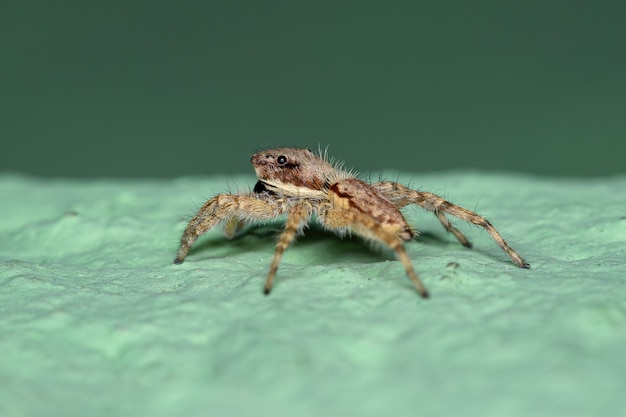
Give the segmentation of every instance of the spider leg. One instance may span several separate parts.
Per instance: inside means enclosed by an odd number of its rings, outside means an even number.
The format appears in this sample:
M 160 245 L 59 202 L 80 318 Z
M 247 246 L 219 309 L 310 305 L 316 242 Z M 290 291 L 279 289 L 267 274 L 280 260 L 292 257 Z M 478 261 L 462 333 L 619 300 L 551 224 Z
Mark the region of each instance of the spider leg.
M 232 239 L 239 230 L 244 227 L 245 223 L 246 222 L 239 218 L 235 215 L 233 215 L 224 221 L 224 234 L 228 239 Z
M 283 198 L 271 201 L 260 199 L 252 195 L 242 194 L 220 194 L 207 201 L 190 221 L 183 232 L 177 256 L 174 261 L 175 265 L 183 262 L 194 242 L 202 235 L 221 223 L 225 221 L 225 232 L 227 236 L 232 235 L 239 223 L 252 220 L 263 220 L 276 218 L 286 210 L 286 203 Z
M 516 265 L 522 268 L 530 268 L 529 264 L 512 248 L 508 244 L 497 230 L 488 220 L 476 213 L 449 202 L 437 195 L 432 193 L 413 190 L 398 183 L 387 181 L 383 181 L 371 185 L 382 193 L 393 203 L 399 208 L 401 208 L 409 204 L 416 204 L 425 209 L 434 213 L 446 229 L 453 234 L 464 246 L 468 247 L 472 246 L 468 239 L 457 229 L 452 226 L 444 214 L 446 213 L 485 229 L 496 243 L 511 259 Z
M 387 181 L 372 184 L 373 187 L 382 193 L 399 209 L 400 209 L 410 204 L 415 204 L 422 205 L 419 203 L 420 199 L 416 194 L 422 194 L 419 192 L 408 188 L 398 183 Z M 468 248 L 472 248 L 474 246 L 465 235 L 452 225 L 443 212 L 439 211 L 434 211 L 434 213 L 447 232 L 452 233 L 462 245 Z
M 321 210 L 319 214 L 320 219 L 329 229 L 337 229 L 341 231 L 348 229 L 357 234 L 365 238 L 383 243 L 396 252 L 398 259 L 404 267 L 407 275 L 420 295 L 425 298 L 429 297 L 428 291 L 422 283 L 414 269 L 400 237 L 398 236 L 397 231 L 388 230 L 384 224 L 380 224 L 371 216 L 361 211 L 344 209 L 339 204 L 332 207 L 327 207 Z
M 465 235 L 452 225 L 449 220 L 444 214 L 443 212 L 439 211 L 435 211 L 434 213 L 446 230 L 448 232 L 453 234 L 462 245 L 468 248 L 472 248 L 473 244 L 465 236 Z
M 297 235 L 309 221 L 313 210 L 310 204 L 298 204 L 289 210 L 285 227 L 276 245 L 275 251 L 271 263 L 264 287 L 264 292 L 267 296 L 271 291 L 274 279 L 283 254 Z

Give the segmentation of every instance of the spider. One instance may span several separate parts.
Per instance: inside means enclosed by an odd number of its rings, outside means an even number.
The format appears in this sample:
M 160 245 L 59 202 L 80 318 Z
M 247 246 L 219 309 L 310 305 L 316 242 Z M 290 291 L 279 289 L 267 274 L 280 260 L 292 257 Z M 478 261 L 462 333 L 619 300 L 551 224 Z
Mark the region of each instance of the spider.
M 285 226 L 278 240 L 264 286 L 264 294 L 270 293 L 283 254 L 294 239 L 308 225 L 314 213 L 324 227 L 340 235 L 353 234 L 384 245 L 394 250 L 418 293 L 425 298 L 430 295 L 416 273 L 402 243 L 413 239 L 417 233 L 407 222 L 399 209 L 411 204 L 415 204 L 433 213 L 448 232 L 452 233 L 464 247 L 471 248 L 472 244 L 447 218 L 446 213 L 484 228 L 498 245 L 518 267 L 527 268 L 531 267 L 503 238 L 487 219 L 473 212 L 449 202 L 434 193 L 413 190 L 396 182 L 384 181 L 371 184 L 357 178 L 353 172 L 343 169 L 343 164 L 331 162 L 324 151 L 317 155 L 308 149 L 288 148 L 277 148 L 256 153 L 251 158 L 258 180 L 251 192 L 232 194 L 219 194 L 208 200 L 189 222 L 183 233 L 175 264 L 182 263 L 195 241 L 202 235 L 218 225 L 223 225 L 225 235 L 230 239 L 245 223 L 274 219 L 283 214 L 287 215 Z

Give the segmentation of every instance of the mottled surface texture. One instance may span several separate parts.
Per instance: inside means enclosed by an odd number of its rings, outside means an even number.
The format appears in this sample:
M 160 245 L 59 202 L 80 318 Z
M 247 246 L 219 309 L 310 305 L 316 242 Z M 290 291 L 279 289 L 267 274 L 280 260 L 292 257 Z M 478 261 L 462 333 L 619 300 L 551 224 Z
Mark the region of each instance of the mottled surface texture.
M 563 180 L 456 172 L 447 174 L 399 175 L 400 181 L 438 194 L 486 216 L 531 264 L 531 270 L 520 269 L 477 227 L 455 223 L 475 244 L 470 251 L 445 232 L 434 216 L 416 209 L 405 210 L 408 219 L 423 233 L 406 248 L 433 298 L 425 300 L 416 295 L 401 266 L 390 253 L 373 250 L 356 239 L 340 240 L 314 226 L 286 252 L 271 296 L 262 296 L 262 286 L 273 251 L 278 222 L 256 229 L 229 242 L 216 230 L 197 242 L 183 265 L 172 265 L 182 228 L 206 198 L 220 192 L 253 186 L 253 176 L 194 178 L 165 181 L 83 181 L 39 180 L 0 175 L 0 416 L 238 415 L 311 416 L 317 415 L 616 416 L 623 412 L 626 362 L 626 178 Z

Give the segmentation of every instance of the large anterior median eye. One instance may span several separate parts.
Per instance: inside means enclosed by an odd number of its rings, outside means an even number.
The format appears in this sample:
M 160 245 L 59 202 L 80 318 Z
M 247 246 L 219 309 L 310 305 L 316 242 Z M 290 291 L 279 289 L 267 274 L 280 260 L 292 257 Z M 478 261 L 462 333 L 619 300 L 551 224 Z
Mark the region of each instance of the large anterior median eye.
M 279 155 L 276 160 L 279 165 L 284 165 L 287 161 L 287 160 L 286 156 L 282 155 Z

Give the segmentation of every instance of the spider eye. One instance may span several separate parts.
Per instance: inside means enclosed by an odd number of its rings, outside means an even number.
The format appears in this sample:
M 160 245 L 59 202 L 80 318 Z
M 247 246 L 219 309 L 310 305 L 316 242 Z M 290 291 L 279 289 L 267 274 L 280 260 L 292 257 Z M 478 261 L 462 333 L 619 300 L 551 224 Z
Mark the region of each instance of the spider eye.
M 287 160 L 286 156 L 282 155 L 279 155 L 276 160 L 279 165 L 284 165 L 287 161 Z

